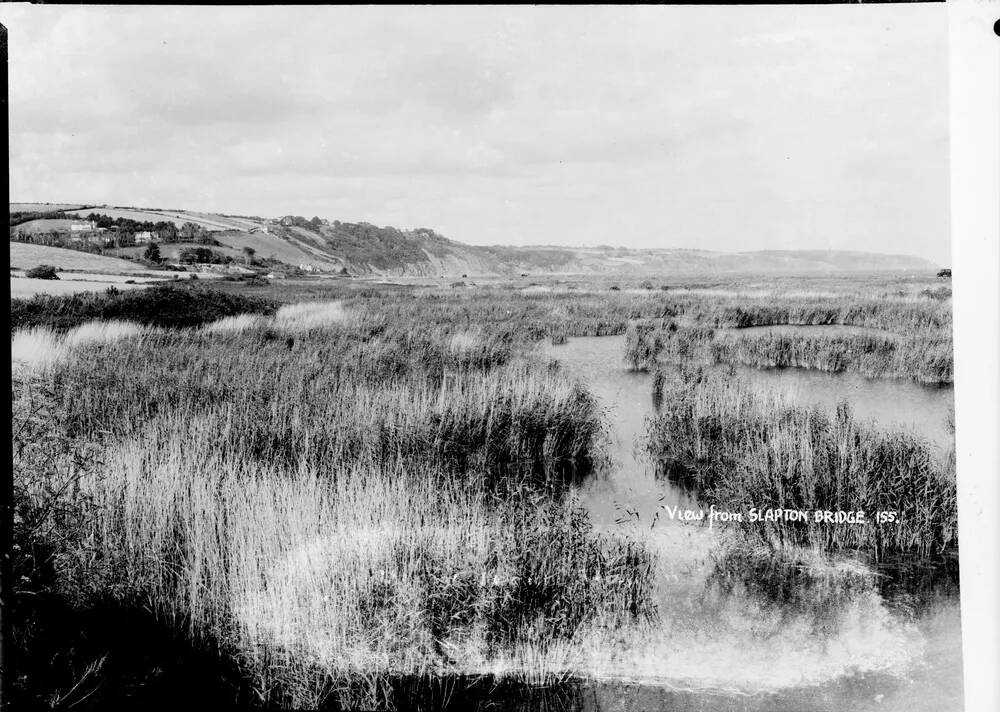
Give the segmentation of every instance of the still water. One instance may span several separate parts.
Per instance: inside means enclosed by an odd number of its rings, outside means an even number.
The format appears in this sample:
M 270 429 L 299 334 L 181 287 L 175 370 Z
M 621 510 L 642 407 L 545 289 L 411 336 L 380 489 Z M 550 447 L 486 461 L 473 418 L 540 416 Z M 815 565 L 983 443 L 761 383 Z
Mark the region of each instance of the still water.
M 541 347 L 544 357 L 559 360 L 566 374 L 585 383 L 607 412 L 612 460 L 607 472 L 581 485 L 578 494 L 598 528 L 627 530 L 655 550 L 661 575 L 657 585 L 661 627 L 642 641 L 629 641 L 627 654 L 601 665 L 608 682 L 575 687 L 547 697 L 542 709 L 635 710 L 958 710 L 962 708 L 961 643 L 957 586 L 950 580 L 919 588 L 908 583 L 867 593 L 842 603 L 834 613 L 779 605 L 740 595 L 712 596 L 709 592 L 722 532 L 664 518 L 665 504 L 695 509 L 699 506 L 679 489 L 657 478 L 642 448 L 646 417 L 653 413 L 650 375 L 627 372 L 622 360 L 624 337 L 573 338 L 566 345 Z M 846 397 L 858 415 L 887 428 L 908 430 L 946 449 L 950 446 L 949 416 L 953 390 L 902 382 L 802 370 L 766 371 L 737 369 L 758 387 L 779 391 L 801 403 L 832 407 Z M 510 706 L 516 709 L 540 708 L 521 695 Z

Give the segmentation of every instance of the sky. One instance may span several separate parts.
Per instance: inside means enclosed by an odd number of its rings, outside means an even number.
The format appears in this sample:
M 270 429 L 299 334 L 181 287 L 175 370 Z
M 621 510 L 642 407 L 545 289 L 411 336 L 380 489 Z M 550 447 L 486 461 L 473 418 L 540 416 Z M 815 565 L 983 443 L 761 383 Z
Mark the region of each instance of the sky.
M 10 29 L 10 194 L 13 201 L 73 202 L 185 209 L 270 217 L 292 214 L 408 228 L 427 227 L 468 244 L 610 245 L 736 251 L 758 249 L 841 249 L 914 254 L 946 265 L 949 254 L 947 17 L 945 5 L 907 5 L 652 7 L 158 7 L 0 6 L 0 21 Z

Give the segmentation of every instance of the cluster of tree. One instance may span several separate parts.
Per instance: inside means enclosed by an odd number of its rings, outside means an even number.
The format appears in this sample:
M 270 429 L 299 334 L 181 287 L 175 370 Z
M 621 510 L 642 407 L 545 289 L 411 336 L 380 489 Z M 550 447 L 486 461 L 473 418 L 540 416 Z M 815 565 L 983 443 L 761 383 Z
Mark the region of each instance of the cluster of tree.
M 234 261 L 232 257 L 218 253 L 206 247 L 198 247 L 194 248 L 187 248 L 180 251 L 179 256 L 179 261 L 183 264 L 193 264 L 197 263 L 206 264 L 229 264 Z
M 366 222 L 356 223 L 334 221 L 322 232 L 328 243 L 328 251 L 348 262 L 369 264 L 380 269 L 399 267 L 406 264 L 429 262 L 428 252 L 437 256 L 447 255 L 451 244 L 447 239 L 428 228 L 421 228 L 411 231 L 403 231 L 393 227 L 380 227 Z
M 297 227 L 303 228 L 314 232 L 319 233 L 323 225 L 322 219 L 316 216 L 310 219 L 307 219 L 301 216 L 287 216 L 282 220 L 283 224 L 287 223 Z
M 14 241 L 72 249 L 79 251 L 94 253 L 100 253 L 104 247 L 113 247 L 115 244 L 106 244 L 107 240 L 100 242 L 73 242 L 70 238 L 70 233 L 53 229 L 47 232 L 25 233 L 12 228 L 10 232 L 10 241 Z
M 100 213 L 92 213 L 87 216 L 98 228 L 117 228 L 118 235 L 117 242 L 128 241 L 129 237 L 141 232 L 149 232 L 155 234 L 160 241 L 168 243 L 177 242 L 199 242 L 203 244 L 218 244 L 202 226 L 192 222 L 185 222 L 179 228 L 173 221 L 139 221 L 123 217 L 114 218 Z M 117 246 L 129 246 L 123 244 Z

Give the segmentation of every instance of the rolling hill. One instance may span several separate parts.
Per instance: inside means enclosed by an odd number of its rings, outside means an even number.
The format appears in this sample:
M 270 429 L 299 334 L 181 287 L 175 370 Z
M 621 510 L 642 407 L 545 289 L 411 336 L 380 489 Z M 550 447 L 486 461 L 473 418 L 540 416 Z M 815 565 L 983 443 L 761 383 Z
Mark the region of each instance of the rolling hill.
M 296 267 L 304 267 L 319 272 L 345 272 L 358 276 L 417 276 L 432 277 L 489 276 L 526 274 L 674 274 L 681 275 L 743 273 L 780 274 L 873 271 L 931 271 L 938 267 L 926 260 L 910 256 L 829 250 L 766 250 L 735 252 L 681 249 L 636 249 L 609 247 L 516 246 L 474 246 L 446 238 L 429 228 L 403 229 L 377 226 L 366 222 L 353 223 L 292 216 L 275 219 L 180 210 L 104 206 L 63 212 L 69 218 L 83 217 L 92 212 L 142 222 L 195 223 L 219 243 L 218 250 L 235 257 L 251 247 L 258 258 L 268 258 Z M 23 210 L 53 211 L 53 204 L 15 204 Z

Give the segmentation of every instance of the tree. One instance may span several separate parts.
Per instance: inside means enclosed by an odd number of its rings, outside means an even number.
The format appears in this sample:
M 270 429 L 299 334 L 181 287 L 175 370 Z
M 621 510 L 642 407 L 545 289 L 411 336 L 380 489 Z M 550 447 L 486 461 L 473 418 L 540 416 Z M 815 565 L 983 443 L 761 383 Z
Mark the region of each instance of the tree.
M 254 248 L 247 246 L 243 247 L 243 252 L 245 256 L 247 265 L 253 264 L 253 259 L 256 252 Z
M 202 231 L 201 226 L 191 222 L 185 222 L 180 228 L 178 232 L 179 237 L 184 240 L 194 240 L 199 237 Z
M 217 256 L 208 248 L 199 247 L 197 248 L 191 248 L 182 250 L 179 256 L 180 262 L 187 264 L 198 263 L 213 263 L 218 262 Z
M 161 261 L 161 255 L 157 243 L 151 242 L 147 247 L 143 255 L 146 260 L 157 263 Z

